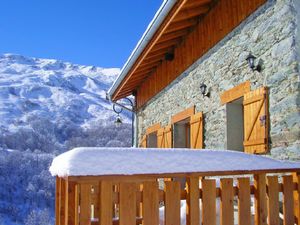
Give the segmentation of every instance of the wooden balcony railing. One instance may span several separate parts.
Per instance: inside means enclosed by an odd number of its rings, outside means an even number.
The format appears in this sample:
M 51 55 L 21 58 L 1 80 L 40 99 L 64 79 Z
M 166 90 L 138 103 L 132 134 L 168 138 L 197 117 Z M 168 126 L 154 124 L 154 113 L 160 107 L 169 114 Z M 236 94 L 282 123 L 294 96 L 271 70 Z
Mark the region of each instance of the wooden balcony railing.
M 299 204 L 300 180 L 300 168 L 273 168 L 268 169 L 252 171 L 209 171 L 151 174 L 130 174 L 120 175 L 114 174 L 77 176 L 72 175 L 64 176 L 56 176 L 56 225 L 87 225 L 91 224 L 108 225 L 118 224 L 123 225 L 133 225 L 137 224 L 150 225 L 164 224 L 169 225 L 178 225 L 182 224 L 193 225 L 235 225 L 248 225 L 252 224 L 259 225 L 289 225 L 300 224 L 299 216 L 300 212 Z

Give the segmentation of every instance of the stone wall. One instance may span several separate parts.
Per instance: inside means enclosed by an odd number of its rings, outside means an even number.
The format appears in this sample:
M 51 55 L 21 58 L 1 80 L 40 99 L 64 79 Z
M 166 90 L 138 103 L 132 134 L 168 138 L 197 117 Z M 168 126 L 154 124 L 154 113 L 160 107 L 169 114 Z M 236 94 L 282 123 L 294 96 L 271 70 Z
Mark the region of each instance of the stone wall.
M 138 113 L 138 138 L 140 139 L 146 128 L 157 122 L 164 126 L 170 123 L 171 116 L 193 105 L 197 106 L 196 111 L 204 111 L 204 140 L 205 148 L 214 149 L 226 149 L 226 107 L 220 103 L 220 94 L 247 80 L 251 81 L 251 90 L 267 85 L 269 89 L 270 134 L 271 148 L 270 154 L 275 158 L 296 160 L 300 159 L 300 122 L 299 65 L 299 34 L 299 28 L 299 0 L 270 0 L 260 8 L 224 39 L 194 64 L 170 85 L 148 102 Z M 262 63 L 263 67 L 262 72 L 252 72 L 247 65 L 246 58 L 251 51 Z M 201 83 L 205 83 L 210 89 L 211 95 L 210 99 L 202 96 L 199 88 Z

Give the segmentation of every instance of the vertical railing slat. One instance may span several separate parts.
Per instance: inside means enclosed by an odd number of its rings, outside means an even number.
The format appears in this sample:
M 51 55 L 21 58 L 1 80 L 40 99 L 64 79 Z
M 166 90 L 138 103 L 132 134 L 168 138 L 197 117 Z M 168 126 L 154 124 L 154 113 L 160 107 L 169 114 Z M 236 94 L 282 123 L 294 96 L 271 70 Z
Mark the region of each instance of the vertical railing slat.
M 266 186 L 266 178 L 265 174 L 257 174 L 255 175 L 254 176 L 255 196 L 255 225 L 267 225 L 267 205 Z
M 119 205 L 120 211 L 120 225 L 132 225 L 136 224 L 136 183 L 127 183 L 123 182 L 125 183 L 120 183 L 120 207 Z
M 300 225 L 300 176 L 297 172 L 296 176 L 297 184 L 297 191 L 294 193 L 296 193 L 295 196 L 296 200 L 295 198 L 295 213 L 297 217 L 298 215 L 297 220 L 298 218 L 297 225 Z
M 186 216 L 187 223 L 185 224 L 190 225 L 199 225 L 200 223 L 200 217 L 199 198 L 199 178 L 197 177 L 191 177 L 187 178 L 187 193 L 186 206 L 186 210 L 187 218 Z
M 158 184 L 157 180 L 152 182 L 144 182 L 143 185 L 143 208 L 142 206 L 143 214 L 143 225 L 150 225 L 159 224 L 159 199 Z
M 213 179 L 202 179 L 202 224 L 205 225 L 216 225 L 216 181 Z
M 80 212 L 79 217 L 80 225 L 89 225 L 91 222 L 91 185 L 87 184 L 81 184 L 80 187 Z
M 268 217 L 269 225 L 278 225 L 280 224 L 279 211 L 279 193 L 278 176 L 269 176 L 267 177 L 268 191 Z
M 251 225 L 251 205 L 250 186 L 250 179 L 246 177 L 242 178 L 238 178 L 238 224 L 241 225 Z
M 56 223 L 54 224 L 58 225 L 61 225 L 60 220 L 61 203 L 61 177 L 60 179 L 57 175 L 56 180 L 56 192 L 55 211 Z
M 221 186 L 221 194 L 220 198 L 221 202 L 220 209 L 220 217 L 221 225 L 234 225 L 234 211 L 233 202 L 234 198 L 233 187 L 233 179 L 229 178 L 224 178 L 220 180 Z
M 294 208 L 293 189 L 293 180 L 292 176 L 283 176 L 283 203 L 284 221 L 283 225 L 294 225 Z
M 67 220 L 66 214 L 67 196 L 68 192 L 67 194 L 67 186 L 66 186 L 67 184 L 65 180 L 66 179 L 61 178 L 61 194 L 60 211 L 60 223 L 61 225 L 65 225 Z
M 165 184 L 165 225 L 180 225 L 180 182 L 176 181 L 166 181 Z
M 99 221 L 99 225 L 112 225 L 113 215 L 113 186 L 111 181 L 101 181 L 99 185 L 99 199 L 98 203 L 100 203 L 100 206 L 98 206 L 99 210 L 98 215 L 100 216 Z

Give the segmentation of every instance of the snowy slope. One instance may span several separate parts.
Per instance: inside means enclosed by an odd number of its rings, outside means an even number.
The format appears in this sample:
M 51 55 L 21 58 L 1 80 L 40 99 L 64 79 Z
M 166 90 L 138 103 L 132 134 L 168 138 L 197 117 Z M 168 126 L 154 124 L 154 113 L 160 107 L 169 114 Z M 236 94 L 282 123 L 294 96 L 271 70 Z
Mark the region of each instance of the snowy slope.
M 112 120 L 114 115 L 111 110 L 111 105 L 105 99 L 105 93 L 119 72 L 117 68 L 106 69 L 97 67 L 76 65 L 56 60 L 32 58 L 27 58 L 23 56 L 10 54 L 0 55 L 0 126 L 6 126 L 9 124 L 11 130 L 26 123 L 29 117 L 36 117 L 49 118 L 54 121 L 62 117 L 67 117 L 77 123 L 83 124 L 91 119 L 100 117 L 104 119 Z

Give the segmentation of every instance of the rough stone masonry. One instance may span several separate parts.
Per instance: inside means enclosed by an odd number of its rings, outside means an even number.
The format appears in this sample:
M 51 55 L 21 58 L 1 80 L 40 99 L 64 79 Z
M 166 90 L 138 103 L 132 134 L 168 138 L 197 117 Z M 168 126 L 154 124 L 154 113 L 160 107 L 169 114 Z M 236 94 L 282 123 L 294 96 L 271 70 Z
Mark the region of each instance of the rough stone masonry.
M 220 94 L 225 91 L 245 81 L 250 80 L 252 90 L 262 86 L 269 87 L 270 138 L 270 156 L 274 158 L 296 160 L 300 160 L 300 91 L 299 63 L 300 55 L 300 0 L 269 0 L 212 49 L 191 66 L 166 88 L 157 95 L 145 106 L 138 112 L 138 135 L 139 141 L 147 128 L 157 122 L 164 126 L 170 123 L 171 116 L 195 104 L 197 112 L 202 111 L 204 115 L 204 143 L 206 149 L 226 149 L 226 107 L 220 103 Z M 260 73 L 256 71 L 252 73 L 245 60 L 250 51 L 263 62 L 263 69 Z M 199 90 L 200 83 L 204 83 L 210 88 L 211 98 L 203 98 Z

